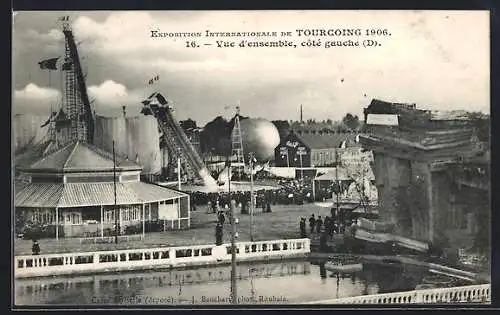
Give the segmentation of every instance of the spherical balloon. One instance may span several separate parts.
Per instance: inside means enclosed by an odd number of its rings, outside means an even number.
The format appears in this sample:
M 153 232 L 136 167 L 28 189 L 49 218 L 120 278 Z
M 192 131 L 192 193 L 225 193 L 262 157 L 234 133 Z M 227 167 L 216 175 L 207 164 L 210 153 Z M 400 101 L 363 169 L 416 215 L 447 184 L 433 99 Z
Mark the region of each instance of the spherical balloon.
M 240 121 L 240 126 L 242 139 L 243 149 L 246 161 L 248 158 L 248 154 L 252 152 L 259 163 L 260 162 L 266 162 L 274 157 L 274 151 L 280 142 L 279 132 L 273 123 L 264 119 L 258 118 L 248 118 Z M 235 132 L 233 128 L 233 136 Z

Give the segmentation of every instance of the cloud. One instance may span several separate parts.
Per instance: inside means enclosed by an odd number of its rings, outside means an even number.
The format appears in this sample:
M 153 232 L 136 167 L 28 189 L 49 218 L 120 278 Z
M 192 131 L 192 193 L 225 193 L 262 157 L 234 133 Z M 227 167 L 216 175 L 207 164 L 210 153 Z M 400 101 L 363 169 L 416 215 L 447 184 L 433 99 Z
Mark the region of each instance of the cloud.
M 36 30 L 31 29 L 26 32 L 25 37 L 32 40 L 35 39 L 47 42 L 51 42 L 55 43 L 63 41 L 64 37 L 63 33 L 59 30 L 55 29 L 52 29 L 45 33 L 41 33 Z
M 30 113 L 45 114 L 49 113 L 52 106 L 59 102 L 60 104 L 61 95 L 60 91 L 50 88 L 36 86 L 38 85 L 31 83 L 26 85 L 23 89 L 14 91 L 14 100 L 13 113 Z
M 88 89 L 89 98 L 95 102 L 94 109 L 95 107 L 96 112 L 103 113 L 116 113 L 118 109 L 121 111 L 121 106 L 139 106 L 141 101 L 144 99 L 142 91 L 136 90 L 128 90 L 126 86 L 111 80 L 107 80 L 99 85 L 89 86 Z

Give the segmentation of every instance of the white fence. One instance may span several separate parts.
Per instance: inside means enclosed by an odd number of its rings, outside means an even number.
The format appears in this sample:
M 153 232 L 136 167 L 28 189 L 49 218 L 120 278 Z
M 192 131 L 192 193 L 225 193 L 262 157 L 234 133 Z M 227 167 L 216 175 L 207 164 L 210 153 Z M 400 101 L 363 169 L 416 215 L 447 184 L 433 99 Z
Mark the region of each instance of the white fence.
M 16 278 L 23 278 L 47 276 L 56 276 L 66 274 L 79 274 L 125 270 L 133 270 L 155 268 L 172 268 L 190 265 L 205 265 L 231 261 L 231 244 L 225 244 L 220 246 L 210 245 L 204 245 L 173 247 L 151 248 L 124 250 L 38 255 L 16 256 L 14 273 Z M 310 254 L 310 239 L 291 239 L 289 240 L 280 240 L 253 242 L 242 242 L 236 244 L 236 256 L 238 260 L 261 260 L 298 257 Z
M 393 293 L 370 295 L 343 298 L 337 299 L 325 300 L 307 303 L 308 304 L 430 304 L 459 303 L 491 303 L 491 284 L 485 284 L 483 285 L 475 285 L 458 287 L 429 289 Z

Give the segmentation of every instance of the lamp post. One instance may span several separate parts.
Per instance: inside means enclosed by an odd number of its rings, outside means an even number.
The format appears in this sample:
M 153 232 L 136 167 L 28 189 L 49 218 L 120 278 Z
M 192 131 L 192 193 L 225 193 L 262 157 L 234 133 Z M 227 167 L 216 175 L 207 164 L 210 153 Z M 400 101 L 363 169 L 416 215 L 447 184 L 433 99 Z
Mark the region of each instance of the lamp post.
M 305 153 L 306 155 L 305 148 L 303 147 L 299 147 L 296 154 L 299 155 L 300 162 L 301 174 L 301 182 L 303 183 L 304 178 L 303 161 L 302 157 Z
M 303 164 L 302 155 L 303 155 L 302 152 L 299 156 L 300 160 L 301 172 L 301 180 L 303 183 L 304 179 L 304 175 Z
M 254 198 L 255 200 L 254 193 L 254 192 L 253 171 L 255 159 L 253 152 L 249 153 L 250 178 L 250 192 L 251 196 L 250 209 L 250 239 L 252 243 L 254 241 L 253 224 L 253 217 L 255 205 L 254 204 Z
M 236 243 L 237 233 L 236 229 L 237 219 L 235 216 L 235 201 L 231 200 L 230 204 L 231 218 L 231 226 L 232 230 L 231 237 L 231 296 L 233 305 L 238 303 L 237 299 L 237 295 L 236 272 Z

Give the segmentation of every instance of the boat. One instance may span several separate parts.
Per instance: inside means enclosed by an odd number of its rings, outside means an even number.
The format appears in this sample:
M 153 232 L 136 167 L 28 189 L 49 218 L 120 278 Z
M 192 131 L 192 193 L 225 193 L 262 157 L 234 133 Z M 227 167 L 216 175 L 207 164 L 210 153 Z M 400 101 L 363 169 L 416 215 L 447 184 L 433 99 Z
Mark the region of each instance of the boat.
M 341 256 L 329 259 L 325 264 L 325 269 L 330 271 L 339 272 L 357 272 L 363 270 L 363 265 L 361 261 L 358 257 L 354 256 Z

